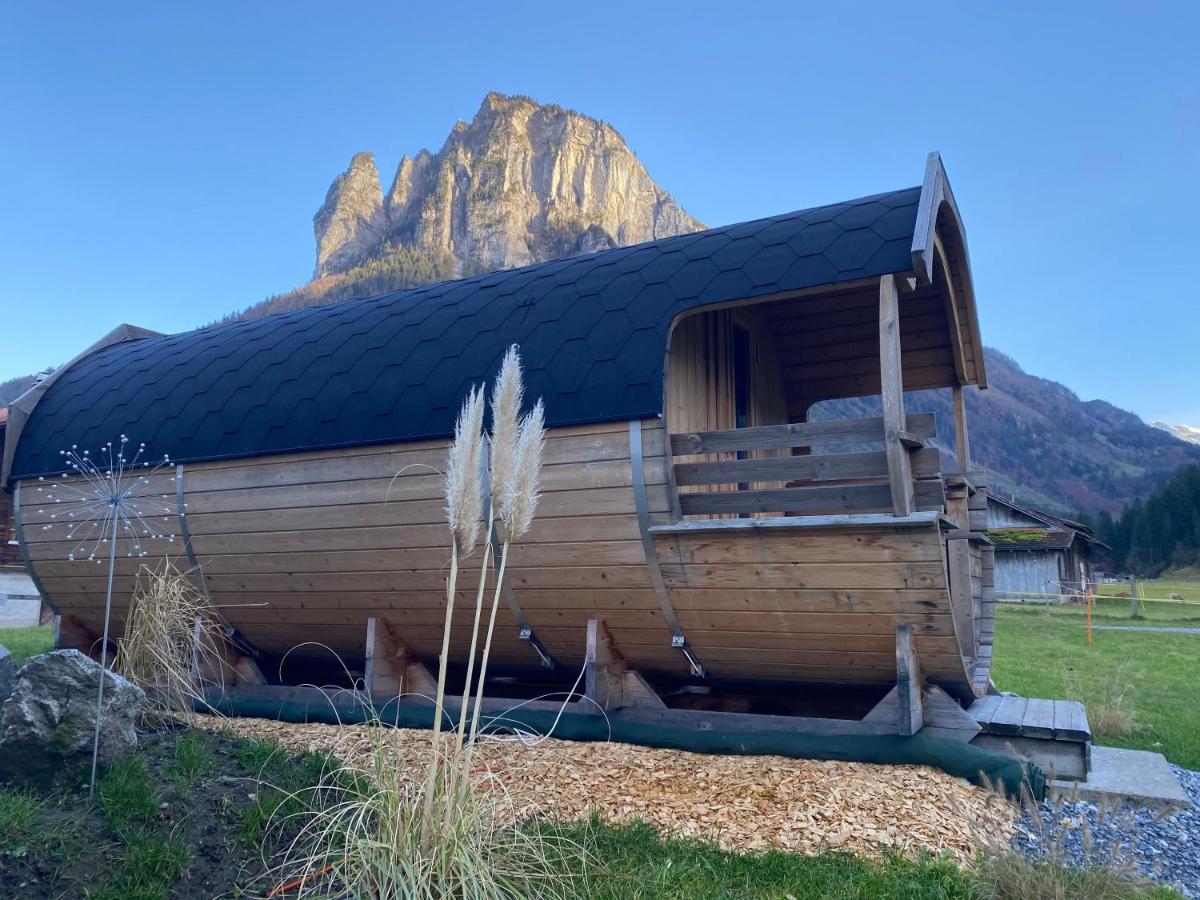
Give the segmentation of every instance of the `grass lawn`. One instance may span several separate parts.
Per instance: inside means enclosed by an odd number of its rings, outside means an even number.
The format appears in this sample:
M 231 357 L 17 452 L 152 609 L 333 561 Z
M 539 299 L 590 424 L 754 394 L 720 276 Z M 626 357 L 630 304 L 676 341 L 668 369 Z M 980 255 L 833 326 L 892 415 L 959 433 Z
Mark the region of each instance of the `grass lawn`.
M 28 657 L 46 652 L 52 648 L 53 642 L 53 625 L 19 628 L 0 628 L 0 645 L 8 649 L 11 654 L 16 665 L 20 666 Z
M 1032 697 L 1080 699 L 1086 704 L 1098 744 L 1159 751 L 1173 762 L 1191 769 L 1200 769 L 1200 712 L 1194 694 L 1200 650 L 1200 634 L 1109 631 L 1095 630 L 1091 647 L 1086 643 L 1085 610 L 1080 607 L 1047 607 L 998 604 L 993 678 L 1000 689 Z M 1130 620 L 1128 599 L 1098 599 L 1093 624 L 1175 627 L 1200 627 L 1200 605 L 1146 604 L 1146 619 Z M 1105 720 L 1113 721 L 1112 727 L 1105 731 Z
M 1169 575 L 1156 579 L 1139 580 L 1140 595 L 1147 598 L 1168 599 L 1172 593 L 1177 594 L 1200 610 L 1200 577 L 1190 576 Z M 1097 584 L 1097 594 L 1101 596 L 1108 595 L 1113 596 L 1128 595 L 1128 584 Z

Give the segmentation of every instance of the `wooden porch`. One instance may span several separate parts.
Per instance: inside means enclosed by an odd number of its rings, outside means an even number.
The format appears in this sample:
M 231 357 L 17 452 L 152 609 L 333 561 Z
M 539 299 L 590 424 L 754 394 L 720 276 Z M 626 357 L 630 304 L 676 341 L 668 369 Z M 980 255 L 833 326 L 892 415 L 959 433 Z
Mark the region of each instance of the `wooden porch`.
M 984 381 L 975 353 L 972 308 L 956 285 L 954 253 L 938 240 L 929 283 L 889 275 L 819 295 L 782 298 L 706 311 L 680 323 L 667 358 L 667 477 L 672 507 L 670 520 L 649 528 L 665 618 L 694 669 L 718 677 L 870 685 L 896 683 L 896 653 L 907 630 L 918 696 L 937 686 L 965 705 L 987 693 L 993 640 L 992 549 L 985 535 L 985 475 L 971 468 L 963 386 Z M 906 389 L 948 388 L 952 398 L 954 444 L 948 465 L 936 444 L 937 424 L 933 413 L 906 411 Z M 816 402 L 855 396 L 876 396 L 881 416 L 809 420 Z M 711 627 L 717 613 L 736 608 L 758 613 L 743 635 Z

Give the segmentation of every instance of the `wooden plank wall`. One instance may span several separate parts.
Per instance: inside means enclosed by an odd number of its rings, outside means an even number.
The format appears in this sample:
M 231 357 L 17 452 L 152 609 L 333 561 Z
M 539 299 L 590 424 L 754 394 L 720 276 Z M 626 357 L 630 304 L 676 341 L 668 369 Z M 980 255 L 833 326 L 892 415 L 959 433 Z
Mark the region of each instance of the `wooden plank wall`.
M 802 421 L 810 404 L 827 399 L 872 395 L 880 393 L 879 318 L 879 288 L 870 288 L 762 305 L 761 314 L 774 340 L 786 391 L 789 421 Z M 935 286 L 902 295 L 899 303 L 903 378 L 905 391 L 948 386 L 957 383 L 952 346 L 943 297 Z
M 315 640 L 348 659 L 362 659 L 367 617 L 383 617 L 419 658 L 436 659 L 442 631 L 449 538 L 444 522 L 441 473 L 447 443 L 437 442 L 185 465 L 184 487 L 193 546 L 213 601 L 248 640 L 267 652 L 280 653 Z M 587 618 L 606 618 L 618 645 L 646 646 L 644 652 L 626 654 L 635 666 L 677 669 L 684 663 L 670 641 L 649 577 L 634 508 L 627 422 L 553 430 L 548 434 L 542 498 L 532 531 L 509 555 L 510 582 L 534 630 L 552 654 L 566 663 L 582 663 Z M 103 569 L 93 564 L 67 562 L 62 542 L 38 540 L 38 513 L 23 499 L 31 555 L 58 608 L 98 630 L 103 598 Z M 658 420 L 643 423 L 648 506 L 656 523 L 669 519 L 663 427 Z M 499 664 L 536 665 L 536 657 L 504 603 L 498 617 L 494 660 Z M 452 648 L 457 657 L 465 657 L 478 571 L 479 551 L 462 566 Z M 113 616 L 119 633 L 137 567 L 135 561 L 119 562 Z M 326 652 L 311 646 L 308 656 Z
M 735 384 L 733 347 L 735 327 L 745 328 L 750 334 L 752 375 L 750 389 L 749 426 L 787 423 L 788 413 L 781 372 L 772 336 L 759 308 L 720 309 L 681 319 L 672 333 L 667 368 L 666 401 L 666 420 L 674 432 L 700 432 L 736 428 Z M 682 455 L 674 458 L 674 462 L 712 462 L 736 458 L 736 452 Z M 736 485 L 710 486 L 679 486 L 680 494 L 737 490 Z M 749 458 L 765 458 L 790 453 L 785 450 L 765 450 L 748 453 Z M 762 483 L 758 487 L 782 486 L 776 483 Z
M 887 684 L 895 681 L 895 629 L 898 624 L 912 624 L 922 667 L 931 679 L 942 683 L 961 695 L 970 685 L 956 639 L 947 586 L 944 544 L 936 524 L 924 529 L 783 529 L 760 533 L 700 532 L 656 534 L 656 548 L 672 602 L 687 637 L 713 676 Z
M 980 367 L 979 350 L 975 345 L 974 336 L 967 324 L 970 320 L 962 248 L 958 246 L 957 238 L 952 236 L 955 229 L 947 227 L 940 218 L 937 227 L 939 237 L 935 246 L 935 286 L 949 295 L 946 299 L 955 306 L 958 321 L 963 324 L 960 334 L 963 353 L 969 373 L 977 373 Z M 942 234 L 949 236 L 948 244 L 941 240 Z

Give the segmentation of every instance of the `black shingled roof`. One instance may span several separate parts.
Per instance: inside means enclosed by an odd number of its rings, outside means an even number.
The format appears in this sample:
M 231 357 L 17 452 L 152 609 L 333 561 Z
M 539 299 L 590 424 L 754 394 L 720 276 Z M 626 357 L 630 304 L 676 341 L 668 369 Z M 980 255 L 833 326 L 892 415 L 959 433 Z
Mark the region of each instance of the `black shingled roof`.
M 11 473 L 17 479 L 56 471 L 61 448 L 97 446 L 123 433 L 178 461 L 197 461 L 448 436 L 467 386 L 492 376 L 507 345 L 519 343 L 526 368 L 528 394 L 545 398 L 549 427 L 658 416 L 662 413 L 664 356 L 669 326 L 680 313 L 705 305 L 912 270 L 911 249 L 920 188 L 908 189 L 584 256 L 178 334 L 116 344 L 80 360 L 51 384 L 23 429 Z

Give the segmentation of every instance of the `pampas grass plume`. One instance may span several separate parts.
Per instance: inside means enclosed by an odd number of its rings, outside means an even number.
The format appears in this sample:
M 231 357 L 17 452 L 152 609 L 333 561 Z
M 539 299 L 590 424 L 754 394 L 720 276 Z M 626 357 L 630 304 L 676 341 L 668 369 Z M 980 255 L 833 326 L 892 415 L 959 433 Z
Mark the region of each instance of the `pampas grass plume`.
M 545 443 L 544 412 L 543 402 L 539 399 L 532 410 L 520 420 L 514 477 L 507 517 L 504 521 L 510 540 L 516 540 L 529 530 L 538 504 L 541 469 Z
M 511 345 L 505 355 L 492 395 L 492 428 L 490 453 L 492 502 L 494 509 L 503 522 L 510 514 L 513 497 L 518 451 L 520 424 L 520 412 L 523 396 L 523 389 L 520 359 L 516 345 Z
M 483 494 L 481 477 L 483 458 L 482 426 L 484 407 L 484 389 L 472 387 L 456 421 L 454 441 L 449 452 L 445 482 L 448 521 L 459 557 L 465 557 L 471 553 L 478 541 L 483 514 Z

